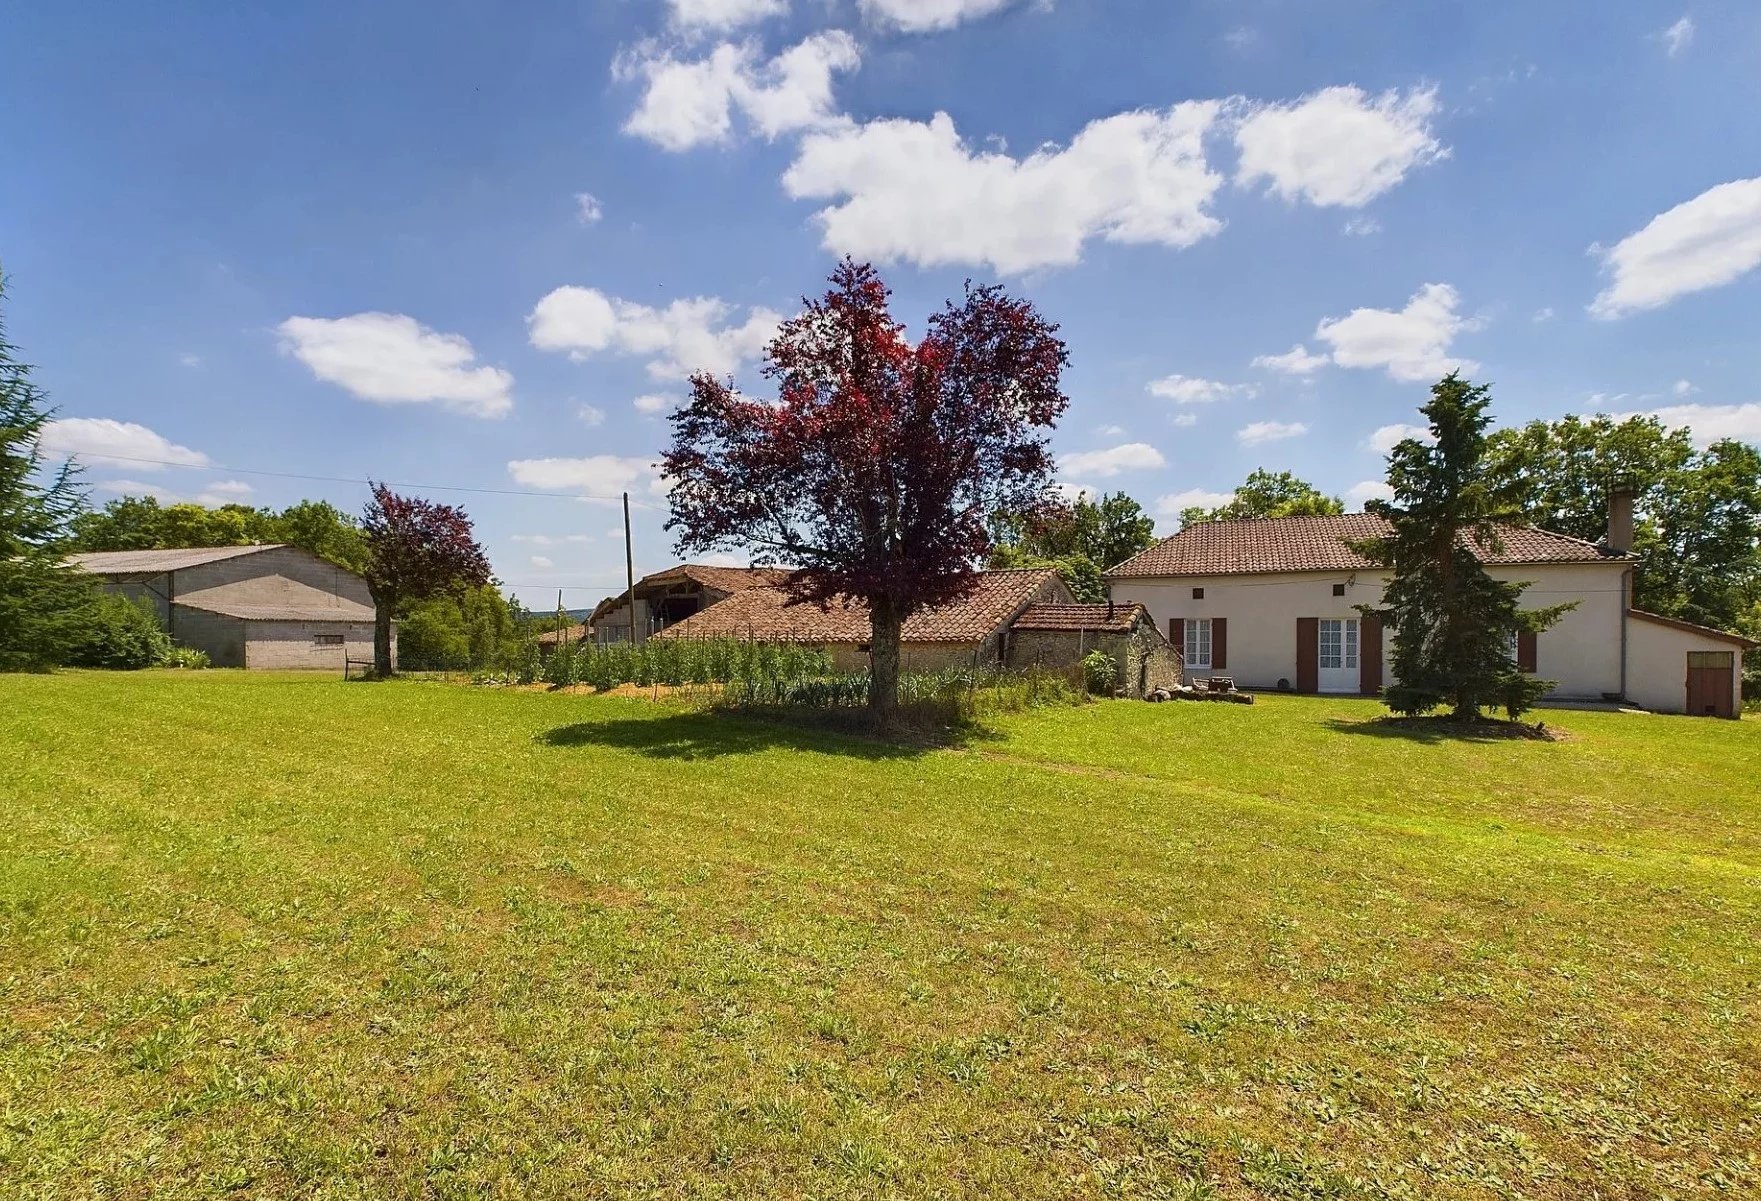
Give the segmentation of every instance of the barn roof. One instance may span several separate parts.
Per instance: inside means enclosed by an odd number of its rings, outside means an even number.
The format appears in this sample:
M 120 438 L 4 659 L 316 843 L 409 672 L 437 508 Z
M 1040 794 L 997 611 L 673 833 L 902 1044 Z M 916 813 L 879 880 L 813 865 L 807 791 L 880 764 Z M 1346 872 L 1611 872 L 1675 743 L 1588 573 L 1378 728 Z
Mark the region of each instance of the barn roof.
M 1376 565 L 1346 545 L 1346 541 L 1385 536 L 1391 528 L 1387 520 L 1369 513 L 1195 522 L 1107 572 L 1108 579 L 1180 576 L 1212 576 L 1293 572 L 1374 570 Z M 1628 560 L 1590 542 L 1530 527 L 1499 525 L 1502 550 L 1477 549 L 1479 559 L 1489 565 L 1525 565 L 1555 563 L 1620 562 Z
M 778 587 L 768 586 L 741 591 L 660 632 L 654 637 L 682 639 L 725 637 L 766 641 L 832 644 L 868 642 L 872 630 L 866 606 L 859 600 L 845 600 L 822 606 L 812 603 L 789 604 L 787 594 Z M 1056 576 L 1051 569 L 1018 569 L 981 572 L 975 590 L 960 600 L 913 614 L 904 624 L 901 640 L 907 643 L 959 643 L 980 641 L 994 633 L 1031 601 L 1038 590 Z
M 101 575 L 154 574 L 178 570 L 281 548 L 282 544 L 254 544 L 250 545 L 203 548 L 187 548 L 77 553 L 69 556 L 69 561 L 90 573 Z

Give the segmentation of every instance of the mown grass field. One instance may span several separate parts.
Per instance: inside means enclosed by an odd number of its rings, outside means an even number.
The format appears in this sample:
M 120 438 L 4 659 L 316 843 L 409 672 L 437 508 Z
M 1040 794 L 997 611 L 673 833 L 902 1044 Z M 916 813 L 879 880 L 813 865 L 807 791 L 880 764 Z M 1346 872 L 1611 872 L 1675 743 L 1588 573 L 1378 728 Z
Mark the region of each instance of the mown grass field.
M 682 712 L 645 701 L 216 673 L 0 677 L 0 1195 L 11 1197 L 729 1197 L 784 1196 L 1632 1198 L 1761 1196 L 1761 725 L 1605 714 L 1545 713 L 1573 736 L 1562 743 L 1432 741 L 1371 731 L 1372 703 L 1276 697 L 1251 707 L 1115 703 L 1002 718 L 997 736 L 955 750 L 909 751 Z

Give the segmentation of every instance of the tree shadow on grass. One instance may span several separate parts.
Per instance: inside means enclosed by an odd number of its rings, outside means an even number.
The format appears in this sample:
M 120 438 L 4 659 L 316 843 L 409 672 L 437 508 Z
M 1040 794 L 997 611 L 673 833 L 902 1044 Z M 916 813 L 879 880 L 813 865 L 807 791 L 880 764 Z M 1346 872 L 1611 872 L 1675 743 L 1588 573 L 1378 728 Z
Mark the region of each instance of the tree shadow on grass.
M 1494 743 L 1516 741 L 1550 742 L 1562 740 L 1561 733 L 1538 723 L 1531 725 L 1519 722 L 1488 719 L 1471 722 L 1458 721 L 1448 717 L 1398 717 L 1383 716 L 1364 720 L 1328 719 L 1324 724 L 1336 733 L 1427 743 Z
M 892 741 L 852 732 L 806 726 L 781 720 L 693 711 L 654 717 L 574 723 L 537 734 L 536 741 L 553 748 L 600 747 L 632 751 L 655 759 L 707 760 L 780 748 L 875 761 L 918 758 L 937 746 L 929 741 Z

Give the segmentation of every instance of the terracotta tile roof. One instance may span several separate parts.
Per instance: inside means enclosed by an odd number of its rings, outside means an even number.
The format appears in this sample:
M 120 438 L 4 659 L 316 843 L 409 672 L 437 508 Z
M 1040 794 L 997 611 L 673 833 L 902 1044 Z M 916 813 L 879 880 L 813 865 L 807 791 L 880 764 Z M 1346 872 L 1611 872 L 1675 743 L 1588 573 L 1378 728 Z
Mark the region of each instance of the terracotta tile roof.
M 588 628 L 584 623 L 565 626 L 560 632 L 554 628 L 538 635 L 535 641 L 542 645 L 555 645 L 560 640 L 569 643 L 580 642 L 585 636 Z
M 69 556 L 69 561 L 93 574 L 106 575 L 168 572 L 279 548 L 280 544 L 255 544 L 251 545 L 204 548 L 189 548 L 78 553 Z
M 1339 515 L 1196 522 L 1105 573 L 1111 579 L 1175 576 L 1203 576 L 1314 571 L 1348 571 L 1373 569 L 1374 565 L 1347 547 L 1343 540 L 1373 537 L 1388 532 L 1388 522 L 1365 512 Z M 1529 527 L 1501 526 L 1502 553 L 1481 553 L 1481 561 L 1493 565 L 1625 561 L 1625 557 L 1605 552 L 1593 543 Z
M 847 601 L 824 608 L 810 603 L 788 605 L 786 593 L 773 586 L 741 591 L 654 635 L 658 638 L 698 638 L 729 637 L 756 640 L 830 644 L 868 642 L 871 632 L 867 609 L 860 601 Z M 901 636 L 904 643 L 977 642 L 994 633 L 1056 577 L 1050 569 L 984 571 L 974 591 L 961 601 L 912 615 L 905 623 Z
M 1011 626 L 1016 630 L 1051 631 L 1080 631 L 1118 633 L 1129 633 L 1140 620 L 1147 618 L 1147 611 L 1142 604 L 1134 602 L 1127 604 L 1036 604 L 1028 606 Z
M 1628 613 L 1630 617 L 1706 637 L 1734 643 L 1748 649 L 1761 648 L 1761 643 L 1737 634 L 1640 610 L 1629 608 Z
M 235 604 L 220 600 L 180 601 L 173 602 L 179 607 L 203 611 L 246 620 L 320 622 L 373 623 L 375 615 L 371 607 L 348 601 L 333 605 L 321 604 L 293 604 L 285 605 Z

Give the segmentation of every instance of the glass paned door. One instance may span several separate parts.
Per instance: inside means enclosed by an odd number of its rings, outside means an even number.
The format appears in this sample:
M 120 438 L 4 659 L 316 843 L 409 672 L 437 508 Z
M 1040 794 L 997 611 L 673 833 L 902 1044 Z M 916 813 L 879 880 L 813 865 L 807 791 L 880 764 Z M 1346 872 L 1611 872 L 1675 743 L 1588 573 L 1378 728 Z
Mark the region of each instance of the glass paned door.
M 1356 618 L 1320 619 L 1318 626 L 1318 686 L 1321 692 L 1354 693 L 1360 691 L 1360 668 L 1359 655 L 1360 621 Z

